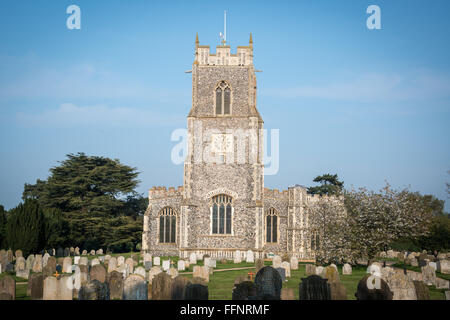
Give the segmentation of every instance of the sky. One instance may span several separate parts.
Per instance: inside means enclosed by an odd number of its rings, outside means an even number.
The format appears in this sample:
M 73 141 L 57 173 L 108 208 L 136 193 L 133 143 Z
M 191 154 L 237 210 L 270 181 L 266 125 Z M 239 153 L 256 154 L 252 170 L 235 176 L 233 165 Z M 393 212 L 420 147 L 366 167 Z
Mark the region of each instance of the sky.
M 192 68 L 195 36 L 198 31 L 200 45 L 210 45 L 213 52 L 220 41 L 219 32 L 223 32 L 223 12 L 227 9 L 227 41 L 234 53 L 238 45 L 248 45 L 250 31 L 253 35 L 255 68 L 263 71 L 258 73 L 258 108 L 267 129 L 279 129 L 280 165 L 278 174 L 265 176 L 265 187 L 284 189 L 295 184 L 310 186 L 315 176 L 325 173 L 337 173 L 347 189 L 364 187 L 378 191 L 388 182 L 396 189 L 406 188 L 447 200 L 446 183 L 450 181 L 450 41 L 449 1 L 381 0 L 303 1 L 211 1 L 28 0 L 2 0 L 0 19 L 0 202 L 7 210 L 20 203 L 24 184 L 48 177 L 49 169 L 65 159 L 66 154 L 79 152 L 116 159 L 140 171 L 138 192 L 144 194 L 153 186 L 182 186 L 183 166 L 171 163 L 171 150 L 178 143 L 170 140 L 173 130 L 186 127 L 186 118 L 191 106 L 191 74 L 184 72 Z M 66 8 L 74 3 L 81 9 L 81 29 L 68 29 Z M 379 5 L 381 13 L 381 29 L 367 29 L 366 21 L 370 15 L 365 11 L 369 5 Z M 446 202 L 446 212 L 450 211 L 450 205 Z

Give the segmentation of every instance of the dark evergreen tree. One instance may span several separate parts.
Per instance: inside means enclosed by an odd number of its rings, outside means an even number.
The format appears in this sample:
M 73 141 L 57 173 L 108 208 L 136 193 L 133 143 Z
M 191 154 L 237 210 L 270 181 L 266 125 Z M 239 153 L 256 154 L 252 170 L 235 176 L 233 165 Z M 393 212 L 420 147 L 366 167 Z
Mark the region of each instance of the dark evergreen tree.
M 7 248 L 6 239 L 6 226 L 7 222 L 6 211 L 5 211 L 3 206 L 1 204 L 0 207 L 0 249 L 5 249 Z
M 342 191 L 344 183 L 343 181 L 339 181 L 337 174 L 332 175 L 330 174 L 323 174 L 325 175 L 318 176 L 312 181 L 320 184 L 319 186 L 309 187 L 307 191 L 311 194 L 328 195 L 334 195 L 338 194 Z

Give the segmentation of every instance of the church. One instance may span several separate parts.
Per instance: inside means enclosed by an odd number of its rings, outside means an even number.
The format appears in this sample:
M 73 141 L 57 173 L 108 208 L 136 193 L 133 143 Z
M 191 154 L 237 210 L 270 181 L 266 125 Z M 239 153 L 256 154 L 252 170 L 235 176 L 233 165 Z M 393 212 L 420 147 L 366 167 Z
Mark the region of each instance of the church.
M 195 57 L 192 67 L 192 105 L 187 118 L 187 137 L 188 151 L 184 163 L 183 186 L 176 188 L 154 187 L 149 190 L 149 205 L 144 216 L 142 250 L 153 255 L 188 257 L 191 253 L 206 254 L 219 259 L 233 259 L 238 254 L 244 257 L 248 250 L 253 251 L 255 258 L 265 258 L 269 253 L 294 256 L 300 259 L 314 259 L 315 234 L 308 227 L 308 208 L 318 200 L 318 196 L 308 194 L 306 188 L 296 185 L 282 191 L 264 188 L 263 142 L 263 120 L 257 109 L 257 82 L 253 60 L 253 42 L 251 33 L 248 46 L 238 46 L 234 54 L 224 40 L 216 49 L 212 54 L 208 45 L 199 45 L 198 34 L 195 43 Z

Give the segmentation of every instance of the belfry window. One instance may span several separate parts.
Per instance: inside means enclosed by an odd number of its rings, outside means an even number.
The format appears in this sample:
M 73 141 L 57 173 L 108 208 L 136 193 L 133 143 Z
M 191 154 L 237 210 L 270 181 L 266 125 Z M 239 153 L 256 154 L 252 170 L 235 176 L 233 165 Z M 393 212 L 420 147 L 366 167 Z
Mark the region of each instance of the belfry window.
M 215 90 L 215 111 L 216 115 L 227 115 L 231 114 L 231 89 L 228 84 L 224 81 L 221 81 Z
M 266 242 L 270 243 L 271 242 L 277 242 L 278 221 L 278 217 L 274 208 L 270 208 L 267 213 L 266 216 Z
M 211 220 L 212 234 L 232 234 L 232 215 L 233 211 L 232 204 L 232 199 L 229 195 L 221 194 L 212 198 L 212 204 L 211 213 L 212 215 Z
M 161 210 L 159 217 L 159 243 L 176 243 L 176 215 L 171 207 L 166 207 Z

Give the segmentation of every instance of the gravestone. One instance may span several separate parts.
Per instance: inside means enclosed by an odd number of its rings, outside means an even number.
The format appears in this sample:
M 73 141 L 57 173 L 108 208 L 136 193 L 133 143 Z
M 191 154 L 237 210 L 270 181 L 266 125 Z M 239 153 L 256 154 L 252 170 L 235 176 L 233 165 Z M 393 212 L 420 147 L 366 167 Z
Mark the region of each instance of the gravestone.
M 150 270 L 148 274 L 148 282 L 151 283 L 152 283 L 153 278 L 158 274 L 162 272 L 162 269 L 158 266 L 153 266 Z
M 279 268 L 281 266 L 282 260 L 280 256 L 277 255 L 273 257 L 272 262 L 272 267 L 275 268 Z
M 66 257 L 70 256 L 70 248 L 67 248 L 67 246 L 64 250 L 64 257 Z
M 340 282 L 340 278 L 336 268 L 332 266 L 328 266 L 325 270 L 325 277 L 328 281 L 330 283 L 336 282 Z
M 6 276 L 0 279 L 0 294 L 4 295 L 2 300 L 15 300 L 16 296 L 16 281 L 11 276 L 7 275 Z
M 94 256 L 96 255 L 96 251 L 95 250 L 91 250 L 89 253 L 89 255 Z
M 46 266 L 47 263 L 49 258 L 50 258 L 50 254 L 47 252 L 43 255 L 42 260 L 42 268 Z
M 178 275 L 179 274 L 177 269 L 172 267 L 167 271 L 167 274 L 173 278 L 177 277 Z
M 293 270 L 298 270 L 299 266 L 298 268 L 298 261 L 297 257 L 293 256 L 292 258 L 291 256 L 290 263 L 290 269 Z
M 44 276 L 41 274 L 31 274 L 28 283 L 27 295 L 31 296 L 32 301 L 33 300 L 42 300 L 43 298 L 43 294 Z
M 345 286 L 341 283 L 336 281 L 331 283 L 330 284 L 330 292 L 331 300 L 347 300 L 347 294 Z
M 286 262 L 282 262 L 281 267 L 285 269 L 285 275 L 286 277 L 290 277 L 291 275 L 290 267 L 290 263 L 285 261 Z
M 251 281 L 244 281 L 237 284 L 235 284 L 232 294 L 232 300 L 247 300 L 256 299 L 257 293 L 257 288 L 255 284 Z
M 169 300 L 171 299 L 173 279 L 167 274 L 163 272 L 158 274 L 153 278 L 152 285 L 152 300 Z
M 170 261 L 168 260 L 163 260 L 162 263 L 162 267 L 163 271 L 168 271 L 170 267 Z
M 307 276 L 312 275 L 316 275 L 316 266 L 312 264 L 306 264 L 305 267 L 305 275 Z
M 103 249 L 99 248 L 101 249 L 99 249 L 96 251 L 96 255 L 103 255 Z
M 156 266 L 160 266 L 161 262 L 160 261 L 160 257 L 154 257 L 153 265 L 154 264 Z
M 22 250 L 19 249 L 15 251 L 15 257 L 16 259 L 20 257 L 24 257 L 23 256 Z
M 106 279 L 106 271 L 104 267 L 100 264 L 99 264 L 92 266 L 90 269 L 90 280 L 97 280 L 102 283 L 105 283 Z
M 286 281 L 286 269 L 285 269 L 281 267 L 277 268 L 275 268 L 279 274 L 283 283 L 284 282 Z
M 207 282 L 209 282 L 209 267 L 205 266 L 194 266 L 193 269 L 193 277 L 199 277 L 203 279 Z
M 65 273 L 72 273 L 72 258 L 70 257 L 65 257 L 63 261 L 63 267 L 62 272 Z
M 450 289 L 450 281 L 448 280 L 446 280 L 436 277 L 435 284 L 436 289 Z
M 258 259 L 260 258 L 256 259 L 255 264 L 255 270 L 256 268 L 255 272 L 257 273 L 260 269 L 264 267 L 264 259 Z
M 72 247 L 70 247 L 70 256 L 73 256 L 75 251 L 76 250 Z
M 90 263 L 91 266 L 99 265 L 100 264 L 100 260 L 97 258 L 95 258 L 91 260 Z
M 142 276 L 134 274 L 130 274 L 124 281 L 123 296 L 123 300 L 147 300 L 148 294 L 148 289 L 145 280 Z
M 128 267 L 128 271 L 131 275 L 134 271 L 134 260 L 132 258 L 127 258 L 125 261 L 125 263 Z
M 186 287 L 185 296 L 186 300 L 208 300 L 209 296 L 208 287 L 204 285 L 196 283 L 189 283 Z
M 450 291 L 445 291 L 445 298 L 447 301 L 450 300 Z
M 417 300 L 430 300 L 429 292 L 429 288 L 421 281 L 413 281 L 414 286 Z
M 392 300 L 393 294 L 389 288 L 388 284 L 382 279 L 371 274 L 366 274 L 359 282 L 357 287 L 357 291 L 354 296 L 359 300 Z M 378 278 L 378 280 L 375 279 L 375 284 L 370 281 L 369 277 Z M 368 279 L 371 284 L 370 289 L 368 286 Z
M 87 254 L 87 250 L 83 250 L 81 255 L 84 256 L 88 255 Z
M 89 261 L 87 257 L 84 257 L 82 256 L 79 261 L 78 264 L 79 265 L 84 265 L 88 266 L 89 265 Z
M 434 268 L 433 268 L 430 266 L 425 266 L 421 268 L 422 274 L 422 281 L 427 285 L 435 285 L 436 279 L 436 274 Z
M 257 273 L 255 278 L 255 282 L 257 289 L 257 295 L 258 299 L 263 300 L 280 300 L 280 297 L 282 285 L 282 279 L 279 272 L 271 266 L 266 266 L 261 269 Z
M 171 291 L 171 300 L 185 300 L 185 295 L 186 287 L 190 282 L 188 281 L 190 280 L 185 277 L 181 276 L 178 276 L 173 279 Z
M 236 250 L 234 256 L 234 261 L 232 261 L 236 264 L 237 263 L 241 263 L 242 261 L 241 251 L 240 250 Z
M 189 260 L 190 264 L 197 264 L 197 257 L 195 253 L 191 253 L 189 257 Z
M 7 262 L 11 263 L 14 259 L 14 257 L 13 253 L 11 249 L 7 250 Z
M 438 271 L 444 274 L 450 274 L 450 260 L 441 260 L 440 259 L 439 264 L 440 267 Z
M 53 257 L 49 257 L 45 266 L 42 271 L 45 277 L 46 276 L 52 276 L 56 271 L 56 259 Z
M 81 256 L 74 256 L 74 264 L 77 265 L 78 265 L 81 258 Z
M 35 255 L 31 254 L 27 257 L 26 262 L 26 269 L 28 270 L 32 270 L 33 264 L 35 257 Z
M 177 270 L 180 271 L 185 271 L 185 261 L 183 260 L 178 260 L 177 265 Z
M 64 251 L 60 246 L 56 251 L 56 256 L 59 257 L 63 257 L 64 255 Z
M 295 300 L 295 294 L 293 289 L 291 288 L 282 288 L 281 293 L 281 300 Z
M 248 250 L 246 253 L 246 262 L 249 263 L 254 263 L 254 252 L 252 250 Z
M 343 275 L 351 275 L 352 273 L 352 268 L 350 264 L 347 263 L 343 265 L 342 272 Z
M 306 278 L 302 278 L 302 280 L 299 286 L 299 300 L 331 300 L 331 296 L 330 285 L 327 280 L 317 275 L 311 275 Z
M 1 251 L 0 249 L 0 268 L 1 266 L 2 270 L 5 270 L 6 266 L 7 262 L 8 264 L 7 254 L 6 250 L 2 249 Z
M 16 259 L 15 270 L 17 278 L 18 277 L 28 279 L 30 270 L 29 271 L 26 267 L 26 261 L 24 257 L 20 256 Z
M 108 283 L 110 291 L 110 299 L 113 300 L 118 300 L 122 299 L 123 293 L 124 282 L 122 274 L 116 271 L 112 271 L 108 276 Z
M 108 273 L 110 273 L 116 270 L 117 266 L 117 259 L 115 257 L 111 257 L 110 261 L 109 259 L 108 268 Z
M 44 279 L 43 300 L 72 300 L 73 296 L 72 289 L 73 291 L 72 276 L 62 276 L 58 279 L 54 277 L 50 276 Z
M 428 265 L 434 269 L 436 272 L 437 270 L 437 266 L 436 262 L 429 262 Z
M 78 293 L 78 300 L 110 300 L 110 290 L 107 284 L 94 279 L 82 285 Z
M 145 280 L 146 278 L 146 272 L 144 268 L 142 267 L 138 267 L 134 270 L 134 274 L 136 274 L 141 275 Z

